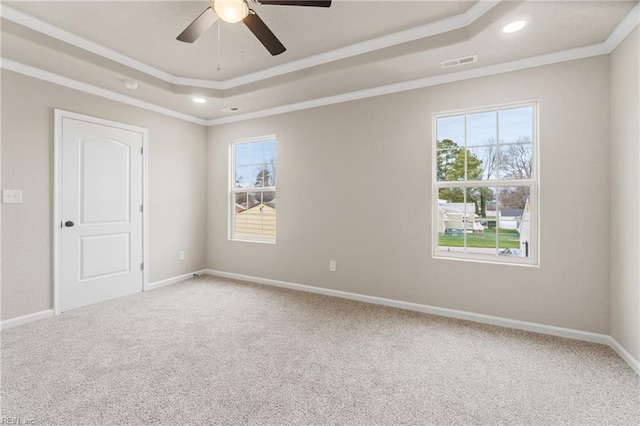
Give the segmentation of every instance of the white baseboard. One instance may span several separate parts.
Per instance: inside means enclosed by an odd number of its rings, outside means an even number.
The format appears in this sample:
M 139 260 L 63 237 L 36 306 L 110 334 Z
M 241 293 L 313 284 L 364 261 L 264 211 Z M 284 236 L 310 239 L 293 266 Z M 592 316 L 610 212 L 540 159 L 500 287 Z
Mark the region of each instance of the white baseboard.
M 612 336 L 608 335 L 523 321 L 474 313 L 395 300 L 305 285 L 250 276 L 208 269 L 203 272 L 210 275 L 235 279 L 324 295 L 415 311 L 446 317 L 459 319 L 549 335 L 601 344 L 609 346 L 620 355 L 623 360 L 628 363 L 635 372 L 640 375 L 640 363 L 619 344 Z
M 622 346 L 620 344 L 613 336 L 609 336 L 609 345 L 629 366 L 640 376 L 640 361 L 634 357 Z
M 636 359 L 610 335 L 601 334 L 516 320 L 420 304 L 317 287 L 251 276 L 208 269 L 204 269 L 149 284 L 147 291 L 178 283 L 189 279 L 196 275 L 206 274 L 279 287 L 325 295 L 346 299 L 381 305 L 470 321 L 533 332 L 584 341 L 602 344 L 609 346 L 640 376 L 640 362 Z M 53 309 L 42 311 L 6 320 L 0 322 L 0 329 L 5 329 L 53 317 L 55 313 Z
M 192 278 L 196 275 L 201 275 L 206 274 L 206 270 L 200 270 L 163 280 L 148 284 L 146 291 L 151 290 L 178 283 Z
M 53 309 L 47 310 L 30 314 L 5 320 L 0 322 L 0 329 L 7 329 L 13 327 L 22 325 L 43 319 L 50 318 L 55 316 Z M 194 274 L 201 275 L 206 274 L 205 270 L 200 270 L 163 280 L 152 283 L 147 286 L 146 291 L 155 289 L 170 285 L 193 278 Z
M 54 309 L 46 310 L 34 313 L 5 320 L 0 322 L 0 329 L 6 329 L 45 319 L 50 318 L 54 316 Z

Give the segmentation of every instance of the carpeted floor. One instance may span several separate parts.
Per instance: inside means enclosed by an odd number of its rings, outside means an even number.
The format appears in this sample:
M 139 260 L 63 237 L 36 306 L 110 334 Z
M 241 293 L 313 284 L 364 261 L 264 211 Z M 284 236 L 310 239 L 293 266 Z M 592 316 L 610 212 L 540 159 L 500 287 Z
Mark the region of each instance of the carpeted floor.
M 211 277 L 200 277 L 180 284 L 75 310 L 54 318 L 2 331 L 2 421 L 18 419 L 22 424 L 97 425 L 128 424 L 298 424 L 303 425 L 360 424 L 603 425 L 640 425 L 640 379 L 609 347 L 294 291 Z

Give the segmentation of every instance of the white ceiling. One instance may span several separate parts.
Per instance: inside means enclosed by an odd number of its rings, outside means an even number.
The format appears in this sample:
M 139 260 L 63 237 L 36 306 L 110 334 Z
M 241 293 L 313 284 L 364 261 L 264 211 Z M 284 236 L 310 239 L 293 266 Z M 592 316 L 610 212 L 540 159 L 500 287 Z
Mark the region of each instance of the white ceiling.
M 217 26 L 211 28 L 193 44 L 181 43 L 174 38 L 210 4 L 205 1 L 2 1 L 2 46 L 3 68 L 10 61 L 42 70 L 203 120 L 230 119 L 221 109 L 238 106 L 244 115 L 292 104 L 320 102 L 327 98 L 392 85 L 411 85 L 415 80 L 452 78 L 463 72 L 488 72 L 494 67 L 535 60 L 553 61 L 596 54 L 617 28 L 637 24 L 637 18 L 629 19 L 632 9 L 637 12 L 637 1 L 468 1 L 334 0 L 331 8 L 250 5 L 269 26 L 288 50 L 273 58 L 242 24 L 221 24 L 219 56 Z M 478 55 L 478 63 L 442 70 L 439 62 L 467 55 Z M 528 25 L 518 33 L 502 34 L 501 26 L 516 19 L 525 19 Z M 124 78 L 140 82 L 138 90 L 130 91 L 121 85 Z M 196 94 L 206 97 L 207 104 L 197 105 L 190 100 Z

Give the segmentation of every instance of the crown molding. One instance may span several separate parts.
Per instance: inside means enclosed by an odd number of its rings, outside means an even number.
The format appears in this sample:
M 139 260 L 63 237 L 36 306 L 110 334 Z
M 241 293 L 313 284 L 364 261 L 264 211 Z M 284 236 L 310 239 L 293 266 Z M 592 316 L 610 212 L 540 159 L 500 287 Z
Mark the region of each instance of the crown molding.
M 524 59 L 487 66 L 464 71 L 419 79 L 402 82 L 295 103 L 233 116 L 207 120 L 195 117 L 111 91 L 4 58 L 0 58 L 0 68 L 81 91 L 126 104 L 209 127 L 308 109 L 385 95 L 477 78 L 530 68 L 607 54 L 612 50 L 607 47 L 605 43 L 552 53 Z
M 498 4 L 502 0 L 478 0 L 475 4 L 462 14 L 369 40 L 283 64 L 223 81 L 199 79 L 177 76 L 171 74 L 65 30 L 27 14 L 16 10 L 0 3 L 0 17 L 72 45 L 172 84 L 186 86 L 211 89 L 225 90 L 313 67 L 423 38 L 428 37 L 466 27 L 474 22 Z
M 18 11 L 0 3 L 0 17 L 69 44 L 137 70 L 146 74 L 160 79 L 169 82 L 175 77 L 170 74 L 99 44 L 62 29 L 58 27 L 24 13 Z
M 59 85 L 77 90 L 111 100 L 158 113 L 175 118 L 201 125 L 207 125 L 207 121 L 203 119 L 195 117 L 154 104 L 89 84 L 43 70 L 5 58 L 0 57 L 0 68 Z
M 634 7 L 618 25 L 603 44 L 604 44 L 608 52 L 609 53 L 615 49 L 627 36 L 640 22 L 640 3 L 637 3 Z
M 214 126 L 302 110 L 417 89 L 525 69 L 602 55 L 609 54 L 640 24 L 640 4 L 634 7 L 604 42 L 589 46 L 561 51 L 543 55 L 447 74 L 402 82 L 326 97 L 281 106 L 233 116 L 208 120 L 195 117 L 147 102 L 88 84 L 4 58 L 0 58 L 0 68 L 15 72 L 126 104 L 205 126 Z
M 397 83 L 306 101 L 262 110 L 229 117 L 207 120 L 207 126 L 213 126 L 269 116 L 296 111 L 390 94 L 483 77 L 563 62 L 597 56 L 608 53 L 603 43 L 600 44 L 546 54 L 534 57 L 476 68 L 469 70 L 413 80 Z
M 397 83 L 306 101 L 281 106 L 233 116 L 207 120 L 207 126 L 213 126 L 258 118 L 334 104 L 417 89 L 514 71 L 607 54 L 611 53 L 640 23 L 640 4 L 637 4 L 618 25 L 604 42 L 588 46 L 561 51 L 483 67 L 476 68 L 469 70 Z

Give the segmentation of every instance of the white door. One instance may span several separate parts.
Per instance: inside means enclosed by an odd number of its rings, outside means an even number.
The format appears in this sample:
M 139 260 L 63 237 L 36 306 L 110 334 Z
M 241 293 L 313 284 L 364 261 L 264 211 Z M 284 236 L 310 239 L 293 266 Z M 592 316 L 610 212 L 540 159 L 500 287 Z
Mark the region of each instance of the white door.
M 142 158 L 143 132 L 91 121 L 62 116 L 60 157 L 61 161 L 61 205 L 60 286 L 61 310 L 63 311 L 142 291 L 143 285 L 142 263 L 143 259 L 143 163 Z

